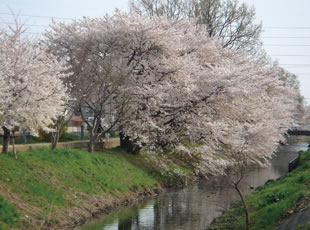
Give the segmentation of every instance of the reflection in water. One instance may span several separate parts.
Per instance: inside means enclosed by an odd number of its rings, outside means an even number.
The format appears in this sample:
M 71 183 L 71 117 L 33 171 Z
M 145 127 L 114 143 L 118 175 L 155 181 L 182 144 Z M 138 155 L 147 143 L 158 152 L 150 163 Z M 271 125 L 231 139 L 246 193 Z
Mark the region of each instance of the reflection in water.
M 120 230 L 202 230 L 207 228 L 215 217 L 219 216 L 224 209 L 229 207 L 232 202 L 239 199 L 237 193 L 226 185 L 216 184 L 203 180 L 193 185 L 178 191 L 168 191 L 150 200 L 143 204 L 123 209 L 113 214 L 111 222 L 111 218 L 106 218 L 102 221 L 98 220 L 81 229 Z M 279 151 L 271 161 L 271 165 L 266 168 L 250 168 L 247 172 L 242 185 L 243 192 L 247 192 L 251 191 L 251 187 L 256 187 L 262 184 L 269 179 L 274 179 L 278 178 L 287 172 L 288 168 L 288 163 L 296 157 L 299 150 L 306 150 L 308 142 L 310 138 L 300 137 L 290 145 L 282 146 Z

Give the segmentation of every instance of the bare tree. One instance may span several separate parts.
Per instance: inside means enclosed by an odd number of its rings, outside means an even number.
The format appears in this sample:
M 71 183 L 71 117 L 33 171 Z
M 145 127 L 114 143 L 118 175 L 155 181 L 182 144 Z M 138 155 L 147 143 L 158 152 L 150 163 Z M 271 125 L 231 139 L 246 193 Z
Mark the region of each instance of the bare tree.
M 140 15 L 149 16 L 147 17 L 160 16 L 164 16 L 168 18 L 185 18 L 192 17 L 194 14 L 195 1 L 187 0 L 132 0 L 129 2 L 130 8 L 130 10 Z
M 243 150 L 240 151 L 240 152 L 236 154 L 237 158 L 235 164 L 231 167 L 228 168 L 226 173 L 223 179 L 224 179 L 224 183 L 227 183 L 229 187 L 233 188 L 237 193 L 241 202 L 245 217 L 245 221 L 244 225 L 246 230 L 250 230 L 250 222 L 248 204 L 247 204 L 245 196 L 244 191 L 242 191 L 241 186 L 242 182 L 245 177 L 245 175 L 246 167 L 249 165 L 247 161 L 247 155 L 242 152 Z M 267 162 L 266 161 L 266 165 L 263 166 L 267 166 Z
M 239 4 L 239 0 L 195 0 L 191 1 L 187 0 L 130 0 L 130 10 L 141 15 L 145 15 L 149 17 L 158 16 L 164 16 L 168 18 L 192 18 L 196 19 L 198 24 L 205 25 L 209 37 L 217 37 L 221 38 L 223 47 L 233 48 L 251 53 L 255 53 L 259 51 L 261 47 L 261 43 L 260 36 L 262 32 L 262 25 L 254 23 L 255 17 L 255 9 L 250 7 L 246 3 Z
M 67 109 L 63 114 L 57 117 L 57 118 L 52 126 L 52 131 L 49 132 L 50 139 L 51 143 L 51 149 L 52 151 L 56 149 L 58 143 L 61 136 L 66 130 L 67 125 L 68 123 L 71 119 L 73 117 L 74 111 L 67 112 L 69 111 Z

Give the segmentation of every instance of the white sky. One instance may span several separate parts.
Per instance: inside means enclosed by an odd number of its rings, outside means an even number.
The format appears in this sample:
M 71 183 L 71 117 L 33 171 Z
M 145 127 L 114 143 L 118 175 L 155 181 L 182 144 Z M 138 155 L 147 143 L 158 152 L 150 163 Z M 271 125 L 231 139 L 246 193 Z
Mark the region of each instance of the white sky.
M 278 60 L 279 64 L 289 71 L 298 75 L 301 83 L 301 92 L 305 97 L 309 105 L 310 103 L 310 15 L 309 11 L 310 7 L 310 0 L 239 0 L 255 7 L 257 15 L 256 16 L 258 22 L 262 22 L 264 30 L 263 37 L 264 45 L 269 55 Z M 128 0 L 0 0 L 0 26 L 4 26 L 6 22 L 12 23 L 12 18 L 9 14 L 11 8 L 15 14 L 18 12 L 22 15 L 32 15 L 27 17 L 23 16 L 19 18 L 26 20 L 26 24 L 29 25 L 29 35 L 33 36 L 45 29 L 52 19 L 48 17 L 30 17 L 33 16 L 48 16 L 66 18 L 80 18 L 83 16 L 101 16 L 107 13 L 113 13 L 114 9 L 118 8 L 124 11 L 128 11 Z M 54 19 L 63 21 L 65 19 Z

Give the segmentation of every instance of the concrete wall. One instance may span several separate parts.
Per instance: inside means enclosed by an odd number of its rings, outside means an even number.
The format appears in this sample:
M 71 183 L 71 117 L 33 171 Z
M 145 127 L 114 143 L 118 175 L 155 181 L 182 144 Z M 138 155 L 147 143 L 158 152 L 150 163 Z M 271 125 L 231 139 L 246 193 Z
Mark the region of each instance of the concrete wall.
M 101 142 L 95 143 L 95 151 L 100 151 L 104 149 L 109 149 L 115 147 L 120 146 L 120 139 L 118 138 L 111 138 L 111 139 Z M 87 140 L 85 141 L 78 141 L 64 142 L 60 142 L 57 144 L 57 148 L 65 148 L 82 149 L 86 150 L 88 146 L 88 142 Z M 24 151 L 35 148 L 42 147 L 49 147 L 52 145 L 49 143 L 38 143 L 36 144 L 21 144 L 15 145 L 16 150 L 19 151 Z M 12 145 L 9 146 L 9 151 L 12 151 Z

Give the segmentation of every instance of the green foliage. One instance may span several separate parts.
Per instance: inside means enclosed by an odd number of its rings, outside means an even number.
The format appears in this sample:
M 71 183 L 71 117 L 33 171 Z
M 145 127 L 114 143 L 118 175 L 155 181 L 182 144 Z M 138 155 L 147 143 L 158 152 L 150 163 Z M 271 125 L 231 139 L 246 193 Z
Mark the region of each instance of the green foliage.
M 38 130 L 39 136 L 39 138 L 45 142 L 49 142 L 50 140 L 50 136 L 49 132 L 44 131 L 46 130 L 40 129 Z M 62 124 L 60 127 L 60 132 L 59 130 L 60 135 L 59 137 L 59 141 L 63 141 L 64 140 L 64 136 L 66 135 L 68 127 L 66 125 Z
M 187 139 L 184 139 L 182 142 L 183 145 L 189 148 L 196 148 L 202 145 L 201 143 L 197 142 L 193 142 Z
M 306 176 L 305 175 L 301 175 L 297 178 L 297 182 L 300 183 L 304 183 L 306 180 Z
M 45 141 L 41 139 L 40 138 L 35 136 L 30 135 L 28 136 L 27 137 L 27 143 L 30 144 L 37 143 L 41 143 Z M 15 139 L 15 144 L 23 144 L 22 137 L 18 137 L 16 138 Z M 3 138 L 0 138 L 0 143 L 2 146 L 3 140 Z
M 256 188 L 255 192 L 248 195 L 246 199 L 250 210 L 250 220 L 251 230 L 271 229 L 282 220 L 287 217 L 288 213 L 294 212 L 298 211 L 298 202 L 305 197 L 310 199 L 310 151 L 306 152 L 301 152 L 301 166 L 300 166 L 292 172 L 275 181 L 273 180 L 268 181 L 263 185 Z M 242 211 L 242 207 L 240 203 L 235 205 L 229 210 L 227 210 L 223 216 L 217 219 L 215 224 L 213 224 L 211 229 L 242 229 L 245 222 Z M 300 229 L 306 229 L 305 227 Z
M 264 202 L 262 206 L 263 207 L 273 203 L 278 202 L 282 200 L 287 196 L 290 194 L 288 192 L 280 191 L 279 192 L 275 191 L 274 192 L 270 192 L 272 193 L 266 195 L 264 199 Z
M 291 88 L 296 90 L 298 93 L 300 86 L 300 84 L 298 80 L 297 75 L 294 74 L 289 72 L 283 68 L 279 67 L 279 71 L 278 76 L 279 74 L 279 80 L 283 81 L 284 85 Z
M 39 143 L 50 142 L 49 136 L 47 133 L 43 135 L 37 137 L 37 136 L 28 135 L 27 138 L 27 144 L 32 144 Z M 61 136 L 60 142 L 77 141 L 80 140 L 80 135 L 76 133 L 69 133 L 65 132 L 62 137 Z M 15 144 L 24 144 L 22 138 L 23 137 L 16 137 L 15 140 Z M 0 138 L 0 144 L 1 146 L 3 142 L 3 138 Z M 89 138 L 86 136 L 84 136 L 84 140 L 86 140 Z
M 80 140 L 80 135 L 75 133 L 69 133 L 65 132 L 60 140 L 61 141 L 65 142 L 70 141 L 76 141 Z M 84 136 L 84 140 L 85 138 L 88 139 L 88 137 L 86 136 Z
M 146 153 L 142 150 L 137 158 L 143 159 L 143 162 L 140 162 L 145 168 L 151 176 L 162 182 L 166 186 L 170 186 L 174 187 L 183 186 L 186 184 L 186 180 L 193 176 L 193 172 L 190 166 L 186 160 L 181 158 L 175 153 L 175 149 L 168 147 L 164 151 L 160 153 L 155 155 Z M 136 156 L 131 156 L 132 162 L 138 162 L 140 161 L 134 157 Z
M 19 215 L 15 207 L 16 206 L 14 206 L 6 201 L 1 195 L 0 198 L 0 230 L 8 229 L 7 228 L 6 226 L 18 226 L 19 224 Z
M 299 224 L 296 229 L 297 230 L 310 230 L 310 222 L 309 222 L 305 224 Z
M 120 137 L 119 133 L 117 133 L 113 131 L 111 131 L 110 134 L 110 138 L 119 138 Z

